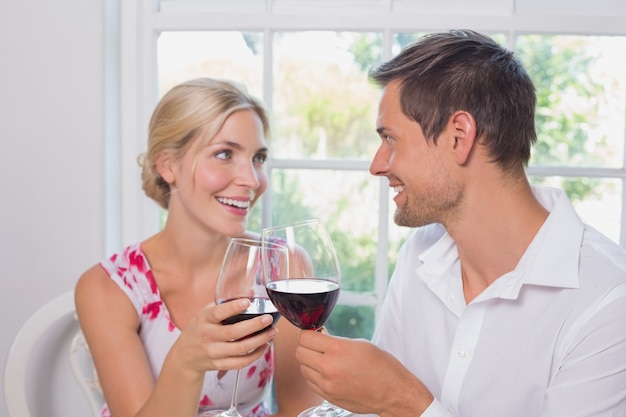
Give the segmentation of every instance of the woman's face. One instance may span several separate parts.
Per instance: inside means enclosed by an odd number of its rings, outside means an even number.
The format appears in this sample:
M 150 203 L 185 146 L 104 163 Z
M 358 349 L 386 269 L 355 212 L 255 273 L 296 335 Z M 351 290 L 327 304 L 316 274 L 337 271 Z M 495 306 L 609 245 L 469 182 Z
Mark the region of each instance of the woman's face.
M 176 215 L 179 209 L 202 225 L 229 236 L 239 236 L 246 230 L 247 216 L 268 185 L 268 177 L 264 169 L 264 165 L 268 151 L 262 123 L 256 112 L 249 110 L 242 110 L 229 115 L 220 131 L 202 149 L 198 149 L 198 140 L 184 155 L 181 161 L 175 166 L 176 178 L 172 188 L 169 215 Z

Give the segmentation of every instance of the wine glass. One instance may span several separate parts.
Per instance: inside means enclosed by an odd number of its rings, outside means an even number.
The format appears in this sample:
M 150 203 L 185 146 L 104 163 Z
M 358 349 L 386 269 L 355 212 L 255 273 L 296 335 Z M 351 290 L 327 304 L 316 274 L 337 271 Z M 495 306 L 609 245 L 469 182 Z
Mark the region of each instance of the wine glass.
M 243 312 L 222 321 L 222 325 L 232 324 L 266 314 L 270 314 L 273 318 L 273 322 L 268 327 L 246 337 L 251 337 L 271 327 L 280 317 L 277 310 L 269 299 L 265 287 L 263 264 L 263 259 L 271 259 L 288 266 L 286 246 L 268 244 L 262 245 L 261 241 L 243 238 L 232 238 L 229 243 L 220 270 L 215 290 L 215 298 L 217 304 L 240 298 L 247 298 L 251 301 L 249 307 Z M 237 397 L 240 369 L 237 369 L 229 410 L 210 410 L 203 413 L 200 417 L 242 417 L 237 408 Z M 269 256 L 263 257 L 262 252 L 267 252 Z
M 311 219 L 295 223 L 263 229 L 262 234 L 263 245 L 283 244 L 289 249 L 289 266 L 286 274 L 268 273 L 266 264 L 266 286 L 269 297 L 282 316 L 301 329 L 320 330 L 329 318 L 337 302 L 339 295 L 341 273 L 335 250 L 328 233 L 319 219 Z M 324 400 L 322 404 L 301 412 L 298 417 L 340 417 L 352 414 Z

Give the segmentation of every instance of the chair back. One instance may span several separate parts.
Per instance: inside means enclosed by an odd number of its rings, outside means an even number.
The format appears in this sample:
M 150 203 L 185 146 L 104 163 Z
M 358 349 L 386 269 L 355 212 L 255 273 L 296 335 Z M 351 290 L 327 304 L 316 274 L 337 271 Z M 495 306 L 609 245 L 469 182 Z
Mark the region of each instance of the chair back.
M 4 373 L 4 395 L 9 417 L 57 417 L 79 415 L 84 416 L 91 415 L 98 417 L 103 400 L 87 347 L 75 315 L 73 291 L 69 291 L 55 298 L 36 311 L 25 323 L 18 332 L 9 350 Z

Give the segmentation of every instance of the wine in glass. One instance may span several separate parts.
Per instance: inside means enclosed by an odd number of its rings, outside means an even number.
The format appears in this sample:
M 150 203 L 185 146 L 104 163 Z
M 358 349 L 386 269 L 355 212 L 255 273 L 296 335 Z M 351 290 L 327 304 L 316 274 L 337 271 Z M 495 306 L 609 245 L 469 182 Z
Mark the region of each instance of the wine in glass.
M 289 264 L 287 274 L 266 273 L 266 286 L 269 297 L 282 316 L 301 329 L 318 330 L 322 328 L 331 314 L 337 302 L 339 295 L 341 273 L 335 250 L 328 233 L 319 219 L 311 219 L 300 222 L 264 229 L 262 233 L 263 245 L 283 244 L 289 249 Z M 304 411 L 297 417 L 340 417 L 350 415 L 351 413 L 325 401 L 320 405 Z
M 245 311 L 222 321 L 223 324 L 232 324 L 266 314 L 272 315 L 274 321 L 267 328 L 248 336 L 250 337 L 263 331 L 271 326 L 279 319 L 280 315 L 268 297 L 265 287 L 265 282 L 263 264 L 265 258 L 276 264 L 288 265 L 286 247 L 279 245 L 268 244 L 262 245 L 261 241 L 242 238 L 234 238 L 230 240 L 221 266 L 215 290 L 215 297 L 217 305 L 235 299 L 246 298 L 250 299 L 250 305 Z M 211 410 L 203 413 L 200 417 L 242 417 L 237 408 L 237 394 L 240 370 L 237 369 L 230 406 L 229 410 Z M 263 252 L 267 252 L 267 256 L 262 256 Z

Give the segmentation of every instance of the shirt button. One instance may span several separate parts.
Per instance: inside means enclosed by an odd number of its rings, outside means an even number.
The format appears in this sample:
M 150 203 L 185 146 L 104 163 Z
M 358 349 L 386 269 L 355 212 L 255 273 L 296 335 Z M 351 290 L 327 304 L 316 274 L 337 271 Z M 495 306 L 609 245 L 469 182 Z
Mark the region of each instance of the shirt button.
M 463 358 L 467 357 L 466 356 L 466 352 L 463 350 L 458 350 L 457 353 L 458 357 Z

